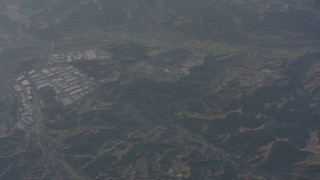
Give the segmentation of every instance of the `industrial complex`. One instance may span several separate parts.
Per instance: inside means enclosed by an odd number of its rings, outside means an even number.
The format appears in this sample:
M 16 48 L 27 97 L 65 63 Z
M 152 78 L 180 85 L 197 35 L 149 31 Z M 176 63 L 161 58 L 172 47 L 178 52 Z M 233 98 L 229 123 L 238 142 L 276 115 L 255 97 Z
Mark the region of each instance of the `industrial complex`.
M 83 60 L 97 60 L 98 58 L 96 51 L 97 50 L 87 50 L 85 51 L 79 51 L 66 53 L 58 54 L 52 54 L 49 61 L 49 65 L 53 64 L 57 64 L 68 63 Z
M 44 88 L 52 88 L 54 91 L 56 100 L 62 104 L 63 106 L 67 106 L 81 99 L 87 95 L 95 90 L 96 84 L 93 78 L 90 78 L 84 73 L 80 70 L 72 66 L 68 65 L 66 66 L 56 66 L 40 70 L 41 71 L 32 70 L 27 73 L 22 75 L 18 75 L 12 87 L 15 92 L 19 98 L 19 102 L 20 108 L 19 113 L 20 119 L 24 124 L 29 125 L 34 124 L 34 113 L 35 109 L 34 104 L 37 103 L 34 97 L 37 93 L 39 91 Z
M 27 80 L 22 80 L 24 81 L 16 82 L 13 86 L 13 88 L 16 92 L 19 97 L 19 102 L 20 106 L 19 113 L 21 121 L 26 124 L 29 125 L 33 123 L 34 123 L 34 108 L 31 102 L 33 98 L 33 94 L 31 90 L 32 90 L 31 84 L 26 84 Z

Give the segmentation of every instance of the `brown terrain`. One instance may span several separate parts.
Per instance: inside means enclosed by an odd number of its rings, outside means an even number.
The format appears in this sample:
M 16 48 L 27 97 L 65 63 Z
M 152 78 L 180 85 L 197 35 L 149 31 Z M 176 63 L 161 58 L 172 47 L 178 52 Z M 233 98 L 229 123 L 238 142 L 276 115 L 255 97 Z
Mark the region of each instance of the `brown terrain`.
M 119 1 L 82 0 L 78 2 L 45 1 L 41 3 L 34 0 L 18 1 L 6 0 L 0 3 L 1 17 L 8 26 L 0 26 L 1 33 L 0 44 L 1 91 L 0 104 L 0 179 L 320 179 L 320 122 L 320 72 L 319 11 L 314 0 L 294 0 L 287 2 L 276 0 L 252 1 L 214 1 L 202 0 L 198 2 L 186 0 L 167 2 L 162 0 L 151 2 L 147 0 Z M 18 124 L 19 101 L 11 86 L 16 74 L 33 69 L 49 68 L 48 60 L 51 53 L 61 53 L 91 48 L 103 53 L 103 58 L 91 62 L 83 61 L 68 63 L 78 68 L 94 79 L 98 86 L 94 92 L 72 105 L 64 106 L 53 98 L 48 103 L 45 97 L 51 90 L 36 93 L 37 118 L 33 125 L 22 127 Z

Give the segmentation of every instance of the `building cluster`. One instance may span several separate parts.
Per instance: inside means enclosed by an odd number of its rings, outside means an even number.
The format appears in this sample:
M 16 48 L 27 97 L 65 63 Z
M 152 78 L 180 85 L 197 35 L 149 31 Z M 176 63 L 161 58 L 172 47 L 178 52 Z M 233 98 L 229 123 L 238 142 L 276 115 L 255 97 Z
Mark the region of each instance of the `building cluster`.
M 96 86 L 94 79 L 89 77 L 78 69 L 72 66 L 56 66 L 45 69 L 39 71 L 33 70 L 23 75 L 18 75 L 12 87 L 19 97 L 20 110 L 19 112 L 20 118 L 23 123 L 27 125 L 34 123 L 34 108 L 33 103 L 37 103 L 33 99 L 36 94 L 35 92 L 45 88 L 52 88 L 55 92 L 55 98 L 65 106 L 69 105 L 81 99 L 87 95 L 95 90 Z
M 40 72 L 29 72 L 30 78 L 36 89 L 39 90 L 43 88 L 50 87 L 54 89 L 57 99 L 65 106 L 69 105 L 79 100 L 84 97 L 88 94 L 95 90 L 95 83 L 93 78 L 88 78 L 87 75 L 82 72 L 78 69 L 72 66 L 56 66 L 58 67 L 53 67 L 46 69 L 41 70 Z
M 3 129 L 2 128 L 8 127 L 10 120 L 9 118 L 8 120 L 8 117 L 4 115 L 0 114 L 0 126 L 1 124 L 0 129 L 1 133 Z
M 27 79 L 22 79 L 19 77 L 18 76 L 17 80 L 13 86 L 13 88 L 16 92 L 19 97 L 19 102 L 20 106 L 19 113 L 20 118 L 25 124 L 30 125 L 34 123 L 34 107 L 33 107 L 31 102 L 33 99 L 32 91 L 32 87 L 30 83 Z
M 5 35 L 1 34 L 0 37 L 0 42 L 6 42 L 10 40 L 10 36 L 9 35 Z M 0 49 L 0 51 L 1 51 L 1 50 Z
M 50 66 L 52 64 L 59 64 L 68 63 L 76 61 L 85 60 L 97 60 L 98 58 L 96 51 L 97 50 L 86 50 L 88 51 L 83 51 L 71 52 L 64 54 L 65 53 L 59 54 L 52 54 L 50 58 L 49 62 Z

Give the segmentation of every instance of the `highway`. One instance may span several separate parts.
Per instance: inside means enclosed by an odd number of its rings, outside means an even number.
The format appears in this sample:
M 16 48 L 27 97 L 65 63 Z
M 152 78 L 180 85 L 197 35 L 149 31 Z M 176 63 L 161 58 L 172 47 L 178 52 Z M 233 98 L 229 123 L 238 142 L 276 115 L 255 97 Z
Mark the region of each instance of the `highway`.
M 35 122 L 31 125 L 21 129 L 21 130 L 25 131 L 26 135 L 26 141 L 28 144 L 41 151 L 43 158 L 49 162 L 49 166 L 59 168 L 58 172 L 65 171 L 63 174 L 70 179 L 82 180 L 86 180 L 91 179 L 88 175 L 79 168 L 72 162 L 66 160 L 64 153 L 60 149 L 58 144 L 51 136 L 47 134 L 45 126 L 45 118 L 41 110 L 39 97 L 34 94 L 34 101 L 31 103 L 35 111 L 34 118 Z M 9 86 L 15 80 L 11 80 L 5 83 L 0 86 Z M 10 91 L 14 96 L 14 97 L 18 99 L 20 97 L 9 87 L 12 90 Z M 19 104 L 17 110 L 21 107 L 20 101 L 18 100 Z M 22 125 L 23 123 L 19 117 L 18 120 Z M 16 125 L 14 123 L 14 128 Z
M 32 128 L 31 126 L 28 133 L 29 135 L 29 142 L 36 148 L 41 150 L 43 155 L 45 159 L 47 159 L 53 163 L 56 167 L 60 167 L 64 170 L 65 170 L 68 175 L 74 179 L 81 180 L 85 180 L 90 179 L 90 177 L 80 169 L 77 167 L 69 163 L 64 156 L 64 153 L 59 149 L 59 145 L 55 142 L 55 140 L 46 133 L 45 124 L 45 119 L 40 107 L 40 101 L 38 97 L 39 96 L 34 95 L 35 100 L 34 101 L 33 106 L 35 110 L 35 122 Z

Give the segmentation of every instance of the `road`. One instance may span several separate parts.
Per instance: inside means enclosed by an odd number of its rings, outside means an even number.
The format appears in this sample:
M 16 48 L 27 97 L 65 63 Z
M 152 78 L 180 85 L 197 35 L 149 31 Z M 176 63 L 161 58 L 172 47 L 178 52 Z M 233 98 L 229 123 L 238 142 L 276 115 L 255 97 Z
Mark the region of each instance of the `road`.
M 85 180 L 92 179 L 88 175 L 79 168 L 75 166 L 75 164 L 66 160 L 64 153 L 60 149 L 57 142 L 55 142 L 54 138 L 50 137 L 47 133 L 45 127 L 45 119 L 40 107 L 40 101 L 38 97 L 34 94 L 34 101 L 31 103 L 35 111 L 34 120 L 35 118 L 35 123 L 32 125 L 22 129 L 26 132 L 26 142 L 35 148 L 41 151 L 43 158 L 49 161 L 51 166 L 60 168 L 59 172 L 64 171 L 65 176 L 77 180 Z M 17 94 L 10 88 L 12 93 L 17 99 L 19 98 Z M 20 101 L 18 100 L 19 104 L 17 110 L 21 106 Z M 18 117 L 18 121 L 22 123 L 21 119 Z M 7 85 L 11 83 L 6 83 Z
M 33 106 L 35 110 L 35 121 L 34 126 L 29 128 L 28 136 L 29 138 L 28 142 L 32 144 L 33 146 L 42 151 L 44 158 L 52 162 L 55 166 L 60 167 L 67 172 L 68 175 L 74 179 L 79 180 L 85 180 L 90 179 L 90 177 L 80 169 L 77 167 L 72 165 L 65 159 L 64 154 L 59 148 L 58 144 L 56 143 L 54 139 L 47 134 L 45 127 L 45 119 L 40 107 L 40 101 L 38 97 L 39 96 L 34 95 L 34 101 Z
M 61 152 L 57 144 L 55 144 L 51 137 L 50 137 L 46 134 L 45 130 L 42 130 L 35 128 L 30 127 L 27 133 L 27 142 L 31 144 L 34 147 L 40 150 L 41 150 L 43 158 L 49 161 L 51 165 L 55 167 L 59 167 L 59 172 L 62 171 L 60 170 L 65 171 L 64 176 L 69 177 L 76 180 L 86 180 L 91 178 L 85 174 L 82 170 L 77 167 L 73 166 L 65 159 L 64 154 L 65 153 Z

